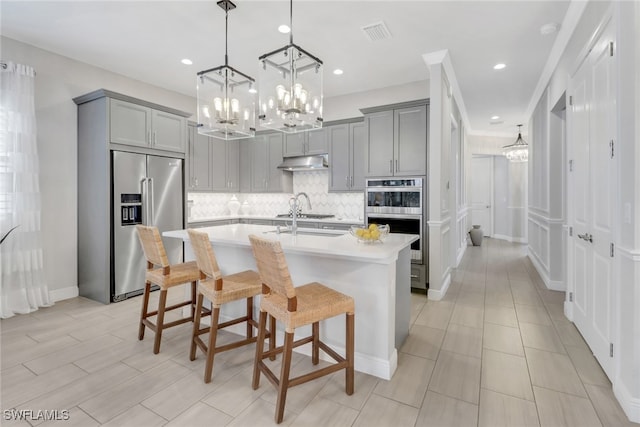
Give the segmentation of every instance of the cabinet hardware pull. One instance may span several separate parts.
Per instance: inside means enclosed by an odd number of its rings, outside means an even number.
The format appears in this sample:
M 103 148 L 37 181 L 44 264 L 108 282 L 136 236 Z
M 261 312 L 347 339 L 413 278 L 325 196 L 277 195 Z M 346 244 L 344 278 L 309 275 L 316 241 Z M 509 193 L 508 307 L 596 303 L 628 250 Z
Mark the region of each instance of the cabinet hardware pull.
M 157 134 L 155 130 L 153 133 L 153 145 L 155 146 L 157 143 Z
M 398 161 L 396 158 L 395 163 L 395 172 L 398 172 Z
M 392 173 L 393 171 L 393 160 L 390 160 L 390 167 L 389 172 Z
M 351 176 L 351 186 L 349 187 L 353 188 L 354 184 L 354 176 Z

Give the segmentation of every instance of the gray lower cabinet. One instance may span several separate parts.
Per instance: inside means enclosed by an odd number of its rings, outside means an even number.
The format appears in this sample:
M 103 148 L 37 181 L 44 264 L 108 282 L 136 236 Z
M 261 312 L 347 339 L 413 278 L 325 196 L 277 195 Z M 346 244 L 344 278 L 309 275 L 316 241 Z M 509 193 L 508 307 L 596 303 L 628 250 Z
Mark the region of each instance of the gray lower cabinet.
M 186 146 L 187 123 L 184 117 L 168 112 L 123 100 L 110 98 L 110 123 L 109 127 L 110 133 L 110 142 L 115 143 L 184 153 Z
M 328 134 L 325 128 L 315 130 L 284 135 L 283 157 L 292 157 L 306 155 L 311 155 L 326 154 L 328 151 Z
M 351 224 L 346 224 L 326 223 L 319 223 L 319 228 L 323 229 L 332 230 L 349 230 L 351 226 Z
M 427 104 L 389 110 L 368 112 L 364 109 L 366 135 L 367 141 L 365 153 L 365 176 L 403 176 L 426 175 L 427 153 Z
M 202 228 L 206 227 L 226 225 L 235 224 L 239 223 L 239 219 L 227 219 L 223 220 L 216 220 L 201 222 L 190 223 L 188 224 L 188 228 Z
M 329 176 L 329 191 L 360 191 L 364 189 L 365 181 L 364 174 L 366 138 L 365 127 L 363 122 L 336 125 L 327 127 L 329 146 L 329 163 L 330 167 Z
M 251 192 L 292 192 L 293 188 L 293 182 L 292 173 L 278 169 L 277 166 L 282 162 L 283 154 L 283 138 L 281 133 L 270 133 L 254 137 L 253 143 L 250 143 L 251 165 Z

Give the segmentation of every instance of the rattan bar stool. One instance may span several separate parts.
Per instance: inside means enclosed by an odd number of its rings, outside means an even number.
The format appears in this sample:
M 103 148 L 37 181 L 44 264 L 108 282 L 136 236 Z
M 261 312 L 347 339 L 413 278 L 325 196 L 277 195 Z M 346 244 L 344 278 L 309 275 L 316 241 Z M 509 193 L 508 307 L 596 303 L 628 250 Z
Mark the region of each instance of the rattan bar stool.
M 153 353 L 158 354 L 160 349 L 161 339 L 163 330 L 181 324 L 193 321 L 196 298 L 196 283 L 200 276 L 196 263 L 192 262 L 170 265 L 159 231 L 156 227 L 137 225 L 136 229 L 147 261 L 147 270 L 145 274 L 145 284 L 139 328 L 139 340 L 143 340 L 146 326 L 155 332 Z M 166 307 L 167 292 L 169 288 L 191 282 L 191 299 L 171 306 Z M 185 306 L 191 306 L 191 316 L 164 324 L 164 317 L 166 312 L 178 309 Z M 160 296 L 157 310 L 149 312 L 148 307 L 152 283 L 160 287 Z M 157 316 L 155 324 L 147 318 Z
M 196 360 L 196 346 L 200 348 L 206 355 L 204 382 L 208 384 L 211 380 L 215 354 L 245 345 L 256 342 L 257 337 L 253 335 L 253 328 L 259 328 L 253 317 L 253 297 L 261 294 L 262 287 L 259 274 L 251 269 L 222 277 L 212 246 L 206 233 L 189 229 L 188 232 L 200 273 L 200 281 L 198 287 L 196 313 L 194 322 L 190 353 L 190 360 Z M 224 345 L 216 347 L 217 334 L 218 330 L 246 321 L 246 338 Z M 246 298 L 246 315 L 223 323 L 219 323 L 220 309 L 222 304 Z M 211 326 L 201 328 L 201 313 L 205 296 L 211 303 Z M 208 345 L 203 342 L 199 335 L 209 333 Z M 275 341 L 268 332 L 270 348 L 275 348 Z M 274 319 L 271 325 L 275 325 Z
M 288 387 L 293 387 L 345 368 L 346 395 L 352 395 L 354 391 L 354 302 L 353 298 L 336 291 L 316 282 L 297 287 L 293 286 L 285 257 L 279 242 L 260 238 L 254 235 L 249 235 L 254 255 L 262 281 L 262 297 L 260 307 L 260 318 L 252 385 L 254 390 L 259 387 L 260 376 L 263 372 L 266 377 L 278 390 L 275 418 L 276 423 L 282 422 Z M 319 350 L 321 349 L 335 360 L 334 364 L 294 378 L 289 378 L 292 354 L 292 348 L 312 342 L 312 362 L 315 366 L 319 361 Z M 346 354 L 344 358 L 320 340 L 319 333 L 319 321 L 346 313 Z M 267 313 L 285 325 L 284 346 L 264 351 L 265 332 Z M 279 380 L 262 360 L 283 352 L 283 357 Z M 312 324 L 312 336 L 294 341 L 295 328 Z

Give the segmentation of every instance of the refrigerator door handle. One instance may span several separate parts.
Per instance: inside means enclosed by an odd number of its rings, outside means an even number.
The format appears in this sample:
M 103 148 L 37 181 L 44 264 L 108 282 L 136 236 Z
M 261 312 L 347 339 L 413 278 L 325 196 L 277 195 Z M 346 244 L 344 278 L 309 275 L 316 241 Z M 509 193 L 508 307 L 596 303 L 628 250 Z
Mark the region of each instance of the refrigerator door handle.
M 144 210 L 143 212 L 144 216 L 143 221 L 142 221 L 144 225 L 148 225 L 148 207 L 147 192 L 145 189 L 145 184 L 147 180 L 146 176 L 145 178 L 140 179 L 140 190 L 142 197 L 143 208 Z
M 149 183 L 149 188 L 150 202 L 149 204 L 151 213 L 150 220 L 150 225 L 154 226 L 155 225 L 155 221 L 154 200 L 154 191 L 153 178 L 147 178 L 147 179 Z

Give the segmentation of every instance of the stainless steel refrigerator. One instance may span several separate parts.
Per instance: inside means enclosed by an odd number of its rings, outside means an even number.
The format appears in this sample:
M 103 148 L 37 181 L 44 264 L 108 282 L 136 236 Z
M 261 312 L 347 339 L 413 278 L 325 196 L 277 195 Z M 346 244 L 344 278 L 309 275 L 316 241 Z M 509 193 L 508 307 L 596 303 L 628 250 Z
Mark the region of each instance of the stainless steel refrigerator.
M 183 228 L 184 199 L 183 170 L 183 159 L 116 151 L 112 151 L 112 213 L 111 300 L 116 302 L 143 292 L 146 261 L 136 231 L 135 224 L 141 224 L 157 226 L 160 232 Z M 183 248 L 181 240 L 163 238 L 164 246 L 171 264 L 183 262 Z

